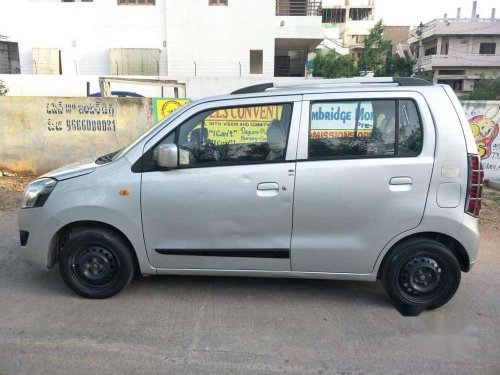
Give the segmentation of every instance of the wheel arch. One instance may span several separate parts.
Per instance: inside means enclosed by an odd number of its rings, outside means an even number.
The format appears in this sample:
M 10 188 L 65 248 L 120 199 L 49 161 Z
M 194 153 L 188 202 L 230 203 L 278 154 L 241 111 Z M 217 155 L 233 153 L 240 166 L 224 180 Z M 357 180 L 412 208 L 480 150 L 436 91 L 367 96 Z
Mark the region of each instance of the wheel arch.
M 136 250 L 128 237 L 121 230 L 110 224 L 98 221 L 90 220 L 83 220 L 69 223 L 60 228 L 56 233 L 51 241 L 48 258 L 49 264 L 49 268 L 53 267 L 54 265 L 58 263 L 59 255 L 68 239 L 74 234 L 90 228 L 94 228 L 105 229 L 121 237 L 128 245 L 131 250 L 134 261 L 135 262 L 136 270 L 140 270 L 140 266 Z
M 395 247 L 399 245 L 401 242 L 416 238 L 423 238 L 432 239 L 437 241 L 441 243 L 451 250 L 456 257 L 460 265 L 461 271 L 468 272 L 470 268 L 470 259 L 468 254 L 463 245 L 457 240 L 451 236 L 443 233 L 428 231 L 430 232 L 424 232 L 414 233 L 400 239 L 392 245 L 389 249 L 384 255 L 377 272 L 377 278 L 380 278 L 380 274 L 384 267 L 387 260 Z

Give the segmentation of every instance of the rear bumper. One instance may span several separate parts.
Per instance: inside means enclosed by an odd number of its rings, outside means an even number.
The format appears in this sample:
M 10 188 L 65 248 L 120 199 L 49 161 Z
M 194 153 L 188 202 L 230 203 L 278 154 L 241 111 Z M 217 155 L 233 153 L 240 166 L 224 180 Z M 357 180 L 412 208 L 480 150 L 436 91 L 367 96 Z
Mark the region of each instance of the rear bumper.
M 467 214 L 464 214 L 463 221 L 460 229 L 457 235 L 457 239 L 462 245 L 465 249 L 468 255 L 470 264 L 469 271 L 470 271 L 475 263 L 476 262 L 479 248 L 480 239 L 479 226 L 479 222 L 478 218 L 473 217 Z
M 18 215 L 18 222 L 19 230 L 30 234 L 24 241 L 21 240 L 21 255 L 28 263 L 37 268 L 42 269 L 48 269 L 51 264 L 50 259 L 50 249 L 54 246 L 55 236 L 56 232 L 65 224 L 41 206 L 37 208 L 21 209 Z

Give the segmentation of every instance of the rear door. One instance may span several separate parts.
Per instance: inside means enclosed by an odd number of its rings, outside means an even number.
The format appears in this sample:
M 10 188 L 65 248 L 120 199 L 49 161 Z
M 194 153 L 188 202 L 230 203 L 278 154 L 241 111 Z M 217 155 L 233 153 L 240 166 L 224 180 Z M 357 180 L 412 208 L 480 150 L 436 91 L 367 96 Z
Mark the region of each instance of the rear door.
M 302 271 L 367 274 L 372 271 L 378 255 L 389 241 L 399 234 L 418 226 L 423 216 L 434 160 L 435 135 L 431 115 L 424 99 L 419 93 L 385 92 L 372 93 L 324 94 L 304 96 L 304 101 L 300 130 L 294 202 L 293 230 L 291 250 L 292 254 L 292 271 Z

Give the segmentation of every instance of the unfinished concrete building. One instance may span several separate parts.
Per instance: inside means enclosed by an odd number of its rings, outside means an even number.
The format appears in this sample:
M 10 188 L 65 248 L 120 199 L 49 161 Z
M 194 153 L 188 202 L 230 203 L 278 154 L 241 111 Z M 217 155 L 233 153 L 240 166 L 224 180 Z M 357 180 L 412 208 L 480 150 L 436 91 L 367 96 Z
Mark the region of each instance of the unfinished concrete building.
M 374 18 L 375 0 L 326 0 L 322 2 L 322 21 L 325 32 L 325 39 L 322 46 L 327 50 L 335 50 L 341 54 L 351 54 L 355 59 L 359 58 L 364 47 L 364 41 L 370 30 L 375 24 Z

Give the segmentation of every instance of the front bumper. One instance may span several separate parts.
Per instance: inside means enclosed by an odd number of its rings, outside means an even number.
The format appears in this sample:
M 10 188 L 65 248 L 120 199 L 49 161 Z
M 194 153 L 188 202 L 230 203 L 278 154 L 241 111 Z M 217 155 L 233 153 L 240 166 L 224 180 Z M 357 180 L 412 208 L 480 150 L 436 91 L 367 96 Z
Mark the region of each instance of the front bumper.
M 43 207 L 21 209 L 18 215 L 18 225 L 20 231 L 24 231 L 30 233 L 24 246 L 20 247 L 22 256 L 28 263 L 37 268 L 42 269 L 48 269 L 52 265 L 50 260 L 51 250 L 55 245 L 53 241 L 56 241 L 56 234 L 60 228 L 65 225 L 62 221 L 58 219 Z

